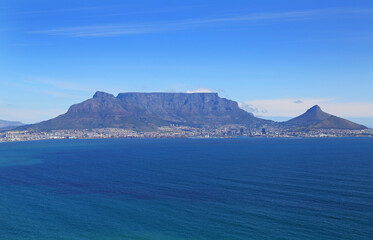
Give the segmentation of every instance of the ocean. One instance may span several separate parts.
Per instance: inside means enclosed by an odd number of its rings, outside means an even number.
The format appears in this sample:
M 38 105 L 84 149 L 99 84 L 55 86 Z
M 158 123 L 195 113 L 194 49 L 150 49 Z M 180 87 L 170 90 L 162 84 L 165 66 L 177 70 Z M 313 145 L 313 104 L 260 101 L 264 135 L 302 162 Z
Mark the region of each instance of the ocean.
M 238 138 L 234 139 L 111 139 L 89 140 L 66 140 L 0 143 L 0 240 L 118 240 L 127 239 L 186 240 L 252 239 L 313 240 L 340 240 L 344 239 L 363 240 L 373 240 L 373 138 L 277 139 Z

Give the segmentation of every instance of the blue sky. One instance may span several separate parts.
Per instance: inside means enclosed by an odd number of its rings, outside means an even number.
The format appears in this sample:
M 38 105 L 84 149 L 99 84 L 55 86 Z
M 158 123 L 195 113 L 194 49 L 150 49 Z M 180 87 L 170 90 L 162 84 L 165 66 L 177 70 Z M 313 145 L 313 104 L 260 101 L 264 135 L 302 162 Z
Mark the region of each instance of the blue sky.
M 346 0 L 330 1 L 280 1 L 276 0 L 244 1 L 170 1 L 116 1 L 110 0 L 102 1 L 4 0 L 0 4 L 0 119 L 19 120 L 28 123 L 44 120 L 65 112 L 70 105 L 84 100 L 92 96 L 97 89 L 114 93 L 133 91 L 163 91 L 184 92 L 202 88 L 218 92 L 222 96 L 238 101 L 242 107 L 266 118 L 283 119 L 300 114 L 313 104 L 317 104 L 331 113 L 373 126 L 373 1 Z

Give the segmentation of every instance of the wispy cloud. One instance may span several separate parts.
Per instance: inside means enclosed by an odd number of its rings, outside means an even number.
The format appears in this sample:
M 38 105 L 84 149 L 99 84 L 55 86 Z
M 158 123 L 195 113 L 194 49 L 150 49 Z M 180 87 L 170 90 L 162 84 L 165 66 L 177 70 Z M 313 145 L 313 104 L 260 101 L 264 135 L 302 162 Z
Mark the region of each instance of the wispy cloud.
M 302 21 L 304 20 L 331 17 L 338 15 L 352 15 L 371 14 L 373 13 L 373 9 L 317 9 L 315 10 L 294 11 L 271 13 L 262 13 L 242 15 L 218 17 L 212 18 L 201 18 L 172 21 L 152 23 L 134 23 L 122 24 L 102 25 L 80 26 L 54 28 L 52 29 L 31 31 L 31 33 L 52 35 L 71 37 L 109 37 L 127 35 L 143 34 L 166 31 L 171 31 L 212 24 L 227 23 L 250 22 L 277 21 Z
M 97 91 L 103 91 L 111 93 L 116 94 L 122 91 L 125 91 L 126 87 L 118 83 L 115 87 L 111 85 L 108 85 L 104 82 L 100 80 L 101 84 L 93 83 L 96 81 L 88 81 L 87 79 L 88 84 L 78 83 L 78 81 L 69 80 L 65 80 L 50 78 L 44 78 L 38 77 L 36 78 L 32 78 L 28 80 L 29 83 L 36 84 L 51 88 L 61 92 L 69 92 L 73 96 L 79 93 L 79 99 L 85 99 L 83 98 L 93 95 Z
M 81 12 L 88 11 L 86 12 L 96 11 L 100 11 L 111 10 L 121 8 L 128 6 L 129 5 L 102 5 L 100 6 L 91 6 L 83 7 L 65 8 L 49 9 L 41 10 L 25 11 L 11 12 L 1 13 L 0 16 L 7 16 L 28 15 L 40 15 L 59 14 L 64 14 L 72 12 Z
M 1 119 L 11 120 L 14 121 L 20 121 L 24 123 L 33 123 L 38 122 L 55 117 L 67 111 L 66 110 L 66 109 L 33 109 L 26 108 L 4 107 L 0 107 L 0 115 Z
M 27 82 L 40 84 L 45 85 L 56 88 L 56 89 L 72 91 L 81 92 L 91 92 L 95 90 L 95 88 L 91 85 L 87 85 L 75 83 L 76 82 L 58 80 L 49 78 L 43 78 L 37 77 L 39 78 L 32 78 Z
M 192 9 L 201 5 L 175 6 L 171 6 L 160 8 L 155 8 L 148 10 L 143 10 L 143 5 L 139 4 L 110 4 L 108 5 L 87 6 L 68 8 L 45 9 L 43 10 L 19 11 L 12 12 L 0 13 L 0 16 L 16 16 L 20 15 L 25 16 L 31 16 L 56 15 L 65 15 L 70 13 L 75 14 L 75 13 L 82 14 L 93 17 L 118 16 L 128 15 L 143 14 L 163 13 L 167 12 L 171 12 L 188 9 Z
M 294 117 L 299 115 L 305 112 L 306 110 L 314 105 L 318 105 L 325 111 L 338 116 L 345 117 L 373 117 L 373 102 L 339 102 L 333 99 L 268 99 L 264 100 L 256 100 L 239 103 L 239 106 L 243 109 L 256 115 L 266 117 Z
M 194 90 L 187 90 L 186 93 L 210 93 L 214 92 L 212 90 L 207 88 L 202 87 Z
M 125 35 L 132 35 L 143 34 L 168 30 L 170 31 L 171 25 L 155 25 L 151 24 L 147 25 L 143 24 L 141 25 L 114 25 L 92 26 L 70 27 L 53 29 L 47 30 L 35 31 L 31 32 L 34 33 L 52 35 L 58 36 L 77 37 L 109 37 Z
M 5 81 L 1 84 L 23 90 L 29 92 L 45 95 L 58 98 L 72 99 L 79 100 L 84 99 L 84 97 L 80 95 L 78 95 L 74 93 L 69 93 L 65 91 L 62 90 L 64 89 L 46 89 L 41 86 L 35 87 L 32 81 L 13 82 L 9 82 Z

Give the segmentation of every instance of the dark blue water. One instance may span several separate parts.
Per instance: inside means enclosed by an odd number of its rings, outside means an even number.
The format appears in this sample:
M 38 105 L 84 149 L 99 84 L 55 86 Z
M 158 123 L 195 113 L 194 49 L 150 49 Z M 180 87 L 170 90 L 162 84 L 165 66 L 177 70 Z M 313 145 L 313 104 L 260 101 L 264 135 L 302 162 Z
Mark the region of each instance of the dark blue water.
M 209 239 L 213 240 L 224 239 L 329 239 L 355 239 L 362 240 L 373 239 L 373 138 L 339 138 L 333 139 L 155 139 L 74 140 L 9 143 L 0 144 L 0 240 L 34 239 L 103 240 L 136 239 Z

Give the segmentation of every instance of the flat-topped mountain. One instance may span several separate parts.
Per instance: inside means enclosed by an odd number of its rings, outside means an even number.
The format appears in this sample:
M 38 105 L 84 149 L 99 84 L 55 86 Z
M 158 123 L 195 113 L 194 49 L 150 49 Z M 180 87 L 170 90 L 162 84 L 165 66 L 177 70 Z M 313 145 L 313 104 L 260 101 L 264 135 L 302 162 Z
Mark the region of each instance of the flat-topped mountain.
M 111 94 L 103 92 L 96 92 L 92 98 L 78 104 L 72 105 L 67 112 L 53 119 L 39 123 L 22 127 L 20 129 L 32 129 L 45 131 L 59 129 L 76 129 L 99 128 L 123 128 L 139 130 L 148 130 L 155 129 L 159 126 L 166 126 L 174 124 L 199 127 L 204 126 L 209 126 L 213 127 L 230 124 L 242 124 L 248 126 L 254 126 L 272 122 L 272 121 L 260 119 L 255 117 L 251 114 L 239 108 L 237 102 L 219 97 L 217 93 L 121 93 L 116 97 Z
M 346 129 L 355 130 L 366 129 L 367 127 L 336 116 L 330 114 L 322 111 L 318 104 L 309 109 L 303 114 L 299 116 L 282 123 L 281 125 L 286 127 L 316 129 Z
M 324 112 L 316 105 L 311 108 L 301 115 L 288 121 L 279 123 L 254 117 L 254 115 L 239 108 L 238 103 L 234 101 L 219 97 L 217 93 L 139 93 L 135 92 L 121 93 L 117 96 L 107 93 L 97 91 L 93 97 L 85 101 L 71 106 L 66 113 L 49 120 L 35 124 L 22 126 L 17 128 L 19 130 L 30 130 L 43 131 L 67 129 L 119 128 L 141 131 L 155 130 L 161 126 L 178 125 L 182 126 L 203 127 L 210 127 L 214 128 L 226 125 L 238 124 L 250 128 L 258 128 L 268 126 L 301 130 L 314 129 L 349 129 L 354 130 L 365 129 L 366 127 Z

